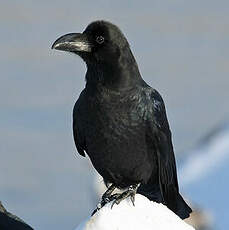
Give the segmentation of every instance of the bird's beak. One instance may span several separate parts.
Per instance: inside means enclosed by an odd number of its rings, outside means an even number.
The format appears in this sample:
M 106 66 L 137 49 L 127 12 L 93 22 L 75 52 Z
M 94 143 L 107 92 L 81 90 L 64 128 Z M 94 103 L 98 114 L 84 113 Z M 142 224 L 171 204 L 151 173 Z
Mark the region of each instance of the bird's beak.
M 52 49 L 61 50 L 71 52 L 91 52 L 92 48 L 92 45 L 89 40 L 86 34 L 82 33 L 71 33 L 62 36 L 55 41 L 52 46 Z

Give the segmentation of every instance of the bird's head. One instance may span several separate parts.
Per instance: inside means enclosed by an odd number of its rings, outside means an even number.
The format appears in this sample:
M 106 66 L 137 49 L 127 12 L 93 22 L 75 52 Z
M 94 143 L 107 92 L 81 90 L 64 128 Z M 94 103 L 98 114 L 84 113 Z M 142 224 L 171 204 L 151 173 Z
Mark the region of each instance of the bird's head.
M 75 53 L 83 58 L 86 62 L 92 60 L 90 61 L 101 62 L 106 61 L 111 59 L 118 59 L 124 48 L 128 49 L 129 45 L 125 37 L 122 33 L 118 27 L 109 22 L 103 21 L 95 21 L 88 25 L 83 33 L 70 33 L 62 36 L 56 40 L 52 46 L 52 49 L 54 49 L 71 52 Z
M 136 66 L 137 70 L 137 65 L 134 58 L 132 54 L 127 40 L 119 28 L 111 23 L 106 21 L 96 21 L 89 24 L 83 33 L 71 33 L 64 35 L 59 38 L 53 43 L 52 48 L 53 49 L 71 52 L 76 54 L 80 56 L 86 63 L 88 67 L 93 66 L 93 67 L 101 70 L 107 73 L 104 75 L 121 75 L 122 68 L 124 68 L 126 73 L 129 66 Z

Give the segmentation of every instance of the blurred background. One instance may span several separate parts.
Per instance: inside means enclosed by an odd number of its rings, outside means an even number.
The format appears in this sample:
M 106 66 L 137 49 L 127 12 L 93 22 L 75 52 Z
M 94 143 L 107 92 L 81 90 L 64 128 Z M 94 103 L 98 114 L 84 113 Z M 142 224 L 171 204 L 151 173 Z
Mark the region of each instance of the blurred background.
M 181 191 L 191 203 L 205 214 L 209 226 L 213 229 L 221 230 L 229 228 L 228 196 L 229 188 L 228 182 L 229 170 L 227 166 L 229 162 L 229 108 L 228 104 L 229 90 L 229 48 L 228 44 L 229 34 L 229 1 L 199 0 L 186 1 L 182 0 L 146 1 L 107 1 L 103 0 L 91 1 L 68 0 L 70 1 L 50 0 L 42 1 L 26 0 L 16 1 L 1 1 L 0 14 L 0 67 L 1 71 L 0 102 L 0 199 L 8 210 L 22 218 L 36 229 L 72 229 L 95 208 L 97 197 L 95 185 L 95 172 L 88 160 L 78 155 L 73 142 L 72 131 L 72 108 L 85 84 L 84 76 L 86 71 L 85 64 L 76 56 L 50 49 L 52 43 L 61 35 L 71 32 L 82 32 L 91 21 L 98 19 L 105 19 L 118 25 L 127 37 L 138 63 L 143 79 L 161 93 L 166 103 L 168 117 L 173 135 L 173 140 L 177 158 Z

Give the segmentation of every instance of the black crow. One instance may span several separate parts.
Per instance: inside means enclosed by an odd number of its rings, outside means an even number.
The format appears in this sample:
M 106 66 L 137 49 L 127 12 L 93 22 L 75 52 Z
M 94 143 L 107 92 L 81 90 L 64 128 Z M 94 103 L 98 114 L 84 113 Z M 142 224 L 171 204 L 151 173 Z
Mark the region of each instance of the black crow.
M 134 197 L 137 192 L 146 196 L 151 200 L 165 204 L 170 209 L 183 219 L 188 217 L 191 212 L 191 208 L 186 204 L 179 192 L 175 160 L 169 125 L 167 120 L 165 106 L 162 98 L 158 92 L 145 83 L 140 74 L 138 67 L 127 40 L 118 27 L 109 22 L 103 21 L 95 21 L 88 25 L 83 33 L 73 33 L 67 34 L 57 39 L 52 46 L 53 49 L 61 50 L 75 53 L 81 57 L 85 62 L 87 66 L 86 81 L 86 87 L 81 93 L 74 107 L 73 114 L 73 129 L 75 144 L 79 154 L 83 156 L 87 153 L 94 167 L 103 178 L 106 184 L 110 184 L 102 199 L 101 205 L 113 199 L 114 203 L 118 204 L 129 195 L 134 205 Z M 127 189 L 122 194 L 112 194 L 115 188 Z

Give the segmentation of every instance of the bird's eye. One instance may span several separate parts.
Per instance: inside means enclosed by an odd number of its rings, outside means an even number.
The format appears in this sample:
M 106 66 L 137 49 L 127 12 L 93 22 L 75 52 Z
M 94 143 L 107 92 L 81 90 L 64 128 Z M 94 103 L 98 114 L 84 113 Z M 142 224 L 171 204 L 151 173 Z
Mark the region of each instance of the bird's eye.
M 96 37 L 96 41 L 98 44 L 102 44 L 104 41 L 104 37 L 102 36 L 98 36 Z

